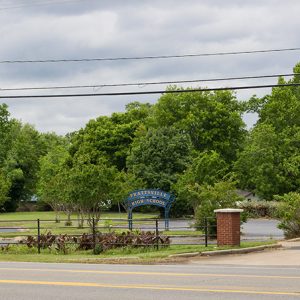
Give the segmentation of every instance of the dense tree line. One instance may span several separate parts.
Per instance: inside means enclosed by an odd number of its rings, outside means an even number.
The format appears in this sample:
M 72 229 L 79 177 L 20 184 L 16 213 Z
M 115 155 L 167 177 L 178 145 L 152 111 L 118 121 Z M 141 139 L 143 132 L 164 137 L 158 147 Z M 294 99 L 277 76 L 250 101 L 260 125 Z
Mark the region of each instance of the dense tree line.
M 139 188 L 157 188 L 176 194 L 177 200 L 172 211 L 174 215 L 199 213 L 213 207 L 205 204 L 206 199 L 218 198 L 227 189 L 229 197 L 224 197 L 223 203 L 229 203 L 229 198 L 237 200 L 232 193 L 237 187 L 248 189 L 269 200 L 275 195 L 300 190 L 300 87 L 273 88 L 271 94 L 262 98 L 252 97 L 248 102 L 239 102 L 232 91 L 175 93 L 179 87 L 171 86 L 172 93 L 162 95 L 154 105 L 133 102 L 127 105 L 125 112 L 100 117 L 87 123 L 85 127 L 64 137 L 51 133 L 40 133 L 31 126 L 10 118 L 8 108 L 5 104 L 0 105 L 0 203 L 3 211 L 14 211 L 21 200 L 26 201 L 37 195 L 39 200 L 49 204 L 56 212 L 65 211 L 69 217 L 72 212 L 77 212 L 80 221 L 85 214 L 98 219 L 103 208 L 108 208 L 115 203 L 121 203 L 131 190 Z M 256 125 L 247 133 L 242 117 L 243 112 L 258 112 L 259 119 Z M 298 74 L 288 82 L 299 83 L 300 79 Z M 294 73 L 300 73 L 300 64 L 294 68 Z M 219 200 L 213 205 L 218 206 L 223 201 Z M 285 83 L 284 78 L 279 78 L 279 83 Z

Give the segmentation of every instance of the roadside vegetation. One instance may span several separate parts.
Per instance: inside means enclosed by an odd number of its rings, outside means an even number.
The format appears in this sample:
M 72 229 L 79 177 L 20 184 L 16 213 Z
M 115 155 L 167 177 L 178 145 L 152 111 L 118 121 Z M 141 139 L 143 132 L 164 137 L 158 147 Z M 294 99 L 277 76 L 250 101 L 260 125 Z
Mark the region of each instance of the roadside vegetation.
M 205 251 L 222 250 L 230 249 L 227 247 L 218 247 L 215 245 L 209 245 L 206 247 L 203 245 L 171 245 L 168 247 L 164 247 L 157 250 L 154 247 L 150 248 L 133 248 L 127 247 L 120 249 L 112 249 L 97 255 L 96 256 L 92 250 L 84 251 L 77 251 L 70 249 L 68 254 L 66 255 L 61 252 L 51 249 L 43 249 L 39 255 L 36 248 L 29 248 L 24 245 L 20 245 L 16 246 L 11 246 L 7 249 L 3 248 L 0 252 L 0 261 L 15 261 L 38 262 L 55 262 L 90 263 L 143 263 L 170 262 L 175 261 L 179 258 L 170 257 L 168 256 L 184 253 L 196 253 Z M 240 247 L 233 247 L 236 248 L 245 248 L 266 245 L 270 245 L 276 243 L 275 241 L 267 241 L 263 242 L 242 242 Z

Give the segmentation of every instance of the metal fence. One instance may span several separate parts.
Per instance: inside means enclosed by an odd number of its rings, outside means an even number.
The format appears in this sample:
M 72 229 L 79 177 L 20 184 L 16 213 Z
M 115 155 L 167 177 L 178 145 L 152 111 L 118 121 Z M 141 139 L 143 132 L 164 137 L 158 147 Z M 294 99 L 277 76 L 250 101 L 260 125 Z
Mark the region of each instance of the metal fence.
M 86 219 L 82 220 L 74 219 L 67 220 L 63 219 L 58 222 L 54 220 L 44 220 L 40 219 L 32 220 L 0 220 L 0 246 L 4 247 L 8 245 L 23 245 L 31 239 L 34 241 L 39 253 L 45 245 L 43 240 L 47 234 L 53 238 L 65 239 L 65 245 L 76 244 L 82 243 L 82 239 L 90 239 L 91 248 L 95 250 L 101 243 L 100 238 L 106 234 L 113 233 L 121 234 L 131 232 L 136 233 L 151 232 L 155 242 L 151 244 L 143 243 L 136 243 L 133 247 L 153 247 L 157 249 L 164 246 L 159 242 L 163 239 L 169 238 L 170 245 L 205 245 L 206 247 L 210 244 L 216 244 L 216 231 L 215 218 L 208 218 L 203 221 L 203 225 L 199 226 L 195 226 L 192 219 L 170 219 L 168 232 L 164 229 L 165 219 L 149 218 L 146 219 L 138 218 L 130 220 L 124 219 L 110 218 L 112 219 L 100 219 L 97 223 L 95 219 Z M 112 245 L 118 247 L 127 246 L 123 241 L 120 245 L 115 243 Z M 132 231 L 127 228 L 130 221 L 132 221 Z

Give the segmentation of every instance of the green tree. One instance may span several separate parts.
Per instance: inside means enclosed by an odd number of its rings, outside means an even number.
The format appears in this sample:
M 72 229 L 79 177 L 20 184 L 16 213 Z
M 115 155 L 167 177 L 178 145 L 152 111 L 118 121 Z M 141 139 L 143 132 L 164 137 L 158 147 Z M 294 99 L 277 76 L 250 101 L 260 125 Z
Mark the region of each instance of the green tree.
M 8 150 L 3 169 L 7 175 L 11 182 L 11 187 L 9 193 L 10 200 L 6 201 L 4 206 L 7 211 L 14 211 L 21 200 L 29 200 L 34 195 L 36 191 L 37 173 L 39 169 L 39 158 L 46 153 L 40 140 L 38 131 L 28 124 L 23 125 L 19 122 L 14 120 L 11 127 L 11 134 L 12 144 L 10 149 Z
M 11 144 L 10 139 L 11 122 L 9 119 L 9 115 L 8 108 L 6 104 L 0 104 L 0 167 L 3 167 L 5 159 L 7 155 L 7 153 Z
M 150 104 L 142 104 L 135 102 L 128 105 L 125 113 L 113 113 L 111 117 L 102 116 L 94 120 L 89 121 L 85 128 L 81 130 L 72 137 L 72 146 L 70 152 L 72 156 L 77 155 L 84 155 L 88 153 L 94 163 L 102 157 L 105 157 L 109 163 L 117 167 L 120 171 L 126 168 L 126 158 L 127 156 L 136 131 L 148 115 L 150 110 Z
M 208 150 L 214 150 L 220 154 L 228 162 L 235 160 L 237 152 L 240 148 L 245 135 L 244 124 L 241 117 L 243 111 L 242 107 L 238 102 L 232 92 L 228 91 L 219 91 L 215 92 L 202 92 L 176 93 L 164 94 L 153 108 L 153 112 L 148 122 L 149 126 L 156 127 L 173 126 L 182 132 L 189 134 L 193 145 L 195 149 L 201 152 Z M 174 87 L 169 87 L 169 90 L 177 91 L 180 88 Z
M 300 191 L 300 157 L 299 153 L 300 141 L 300 88 L 296 86 L 290 87 L 273 88 L 271 95 L 265 96 L 261 102 L 262 104 L 258 110 L 259 116 L 259 120 L 251 132 L 247 141 L 246 140 L 244 151 L 241 152 L 235 165 L 235 169 L 238 175 L 241 187 L 249 189 L 255 192 L 260 196 L 270 200 L 274 195 L 287 193 L 291 191 Z M 299 83 L 300 79 L 300 75 L 296 75 L 286 83 Z M 300 73 L 300 63 L 294 69 L 295 73 Z M 280 78 L 278 82 L 282 84 L 287 82 Z M 260 101 L 256 100 L 257 104 Z
M 117 204 L 120 212 L 120 206 L 124 204 L 123 203 L 124 201 L 133 190 L 141 189 L 145 187 L 145 183 L 143 182 L 141 178 L 137 178 L 134 174 L 128 172 L 122 171 L 119 172 L 117 172 L 114 180 L 112 183 L 112 189 L 111 196 L 114 201 L 113 202 Z
M 89 225 L 92 225 L 92 220 L 93 218 L 97 224 L 99 220 L 102 210 L 110 207 L 112 203 L 113 185 L 116 175 L 116 168 L 113 166 L 109 166 L 104 158 L 100 160 L 95 164 L 91 163 L 89 156 L 78 156 L 73 162 L 72 167 L 69 172 L 69 180 L 72 188 L 70 192 L 70 198 L 73 199 L 78 211 L 82 217 L 82 221 L 84 214 L 88 216 Z
M 149 129 L 147 133 L 136 138 L 132 146 L 131 152 L 127 159 L 127 166 L 129 171 L 134 174 L 137 178 L 141 178 L 145 183 L 147 188 L 158 188 L 166 191 L 170 191 L 171 187 L 177 180 L 179 174 L 183 173 L 191 159 L 191 153 L 192 147 L 189 135 L 182 133 L 177 129 L 170 127 L 164 127 L 156 129 Z
M 42 148 L 42 153 L 48 154 L 47 153 L 50 151 L 58 147 L 68 148 L 70 144 L 70 138 L 63 136 L 57 135 L 56 133 L 52 132 L 48 132 L 46 133 L 40 133 L 39 136 L 40 144 Z
M 64 174 L 61 174 L 62 170 L 66 167 L 66 163 L 69 158 L 69 154 L 66 148 L 62 146 L 56 146 L 44 156 L 41 157 L 39 162 L 40 166 L 40 169 L 38 173 L 37 193 L 39 197 L 39 201 L 42 201 L 50 205 L 52 209 L 56 212 L 56 221 L 59 222 L 59 213 L 63 208 L 65 194 L 63 193 L 68 182 L 62 178 Z M 63 188 L 62 185 L 65 185 Z
M 8 192 L 10 187 L 10 183 L 8 179 L 5 176 L 1 170 L 0 168 L 0 206 L 8 200 Z
M 206 225 L 206 221 L 209 226 L 209 230 L 211 234 L 216 234 L 216 220 L 214 210 L 224 208 L 232 208 L 236 207 L 237 202 L 241 201 L 244 199 L 236 193 L 236 189 L 235 182 L 231 181 L 221 181 L 216 183 L 213 185 L 199 185 L 197 190 L 194 190 L 194 195 L 198 201 L 198 205 L 195 216 L 196 225 L 202 228 Z
M 299 237 L 300 233 L 300 194 L 295 192 L 291 192 L 280 196 L 276 196 L 275 199 L 280 201 L 279 210 L 279 214 L 281 221 L 278 227 L 283 230 L 286 238 L 294 238 Z
M 216 151 L 208 151 L 201 153 L 196 157 L 195 157 L 192 162 L 184 173 L 179 177 L 178 181 L 175 185 L 174 188 L 177 194 L 177 198 L 174 207 L 176 211 L 187 214 L 190 210 L 192 207 L 195 213 L 199 205 L 198 192 L 200 187 L 204 185 L 212 185 L 228 176 L 229 165 L 225 161 Z
M 273 126 L 262 124 L 260 126 L 256 126 L 252 131 L 249 138 L 246 143 L 244 151 L 240 154 L 239 158 L 235 165 L 235 170 L 239 179 L 240 187 L 252 190 L 260 196 L 267 199 L 270 199 L 274 193 L 280 193 L 280 186 L 284 183 L 284 179 L 282 176 L 280 163 L 281 159 L 281 155 L 279 151 L 281 141 L 275 132 Z

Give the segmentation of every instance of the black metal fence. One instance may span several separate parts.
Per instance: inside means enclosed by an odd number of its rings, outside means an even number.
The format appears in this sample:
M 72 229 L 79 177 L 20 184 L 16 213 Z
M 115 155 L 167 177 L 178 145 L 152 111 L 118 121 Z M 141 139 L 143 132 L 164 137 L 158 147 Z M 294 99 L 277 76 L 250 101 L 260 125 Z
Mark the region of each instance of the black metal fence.
M 44 237 L 48 234 L 49 237 L 63 239 L 64 237 L 64 245 L 77 244 L 82 243 L 82 239 L 85 238 L 87 243 L 91 243 L 91 248 L 95 251 L 97 247 L 101 246 L 101 238 L 106 234 L 117 233 L 115 234 L 129 233 L 128 225 L 129 219 L 122 219 L 112 218 L 110 219 L 100 219 L 97 223 L 95 219 L 89 219 L 79 220 L 75 219 L 55 221 L 56 220 L 44 220 L 40 219 L 34 220 L 0 220 L 0 246 L 15 245 L 23 245 L 32 241 L 32 245 L 37 247 L 39 254 L 45 245 Z M 158 250 L 162 244 L 163 239 L 168 239 L 171 245 L 205 245 L 206 247 L 210 244 L 216 244 L 216 223 L 215 219 L 209 218 L 203 220 L 203 224 L 195 227 L 193 219 L 170 219 L 168 232 L 164 230 L 165 219 L 151 218 L 144 219 L 138 218 L 132 220 L 133 227 L 131 232 L 136 233 L 150 232 L 155 242 L 150 244 L 141 242 L 133 244 L 136 247 L 153 247 Z M 113 246 L 119 246 L 117 247 L 127 246 L 123 240 L 118 244 L 114 242 Z

